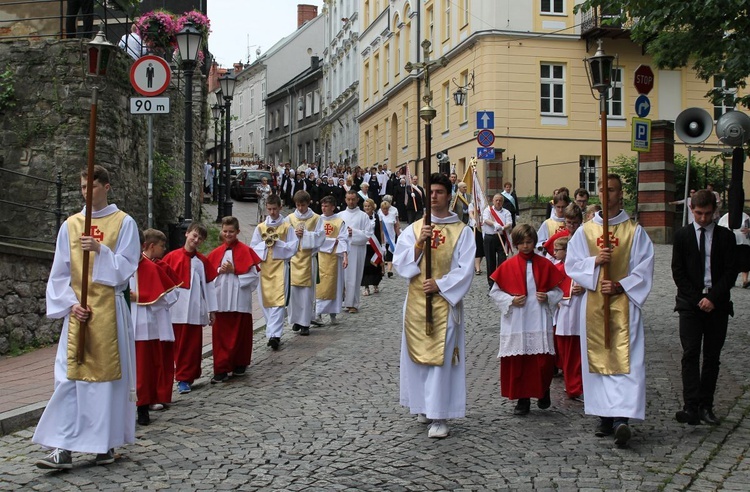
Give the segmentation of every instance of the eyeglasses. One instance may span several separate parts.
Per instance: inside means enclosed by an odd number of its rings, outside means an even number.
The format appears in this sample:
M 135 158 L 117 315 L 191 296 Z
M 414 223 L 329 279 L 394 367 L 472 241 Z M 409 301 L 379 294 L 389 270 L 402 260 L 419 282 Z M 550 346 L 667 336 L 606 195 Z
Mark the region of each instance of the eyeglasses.
M 562 251 L 566 251 L 566 248 L 553 248 L 553 249 L 555 252 Z

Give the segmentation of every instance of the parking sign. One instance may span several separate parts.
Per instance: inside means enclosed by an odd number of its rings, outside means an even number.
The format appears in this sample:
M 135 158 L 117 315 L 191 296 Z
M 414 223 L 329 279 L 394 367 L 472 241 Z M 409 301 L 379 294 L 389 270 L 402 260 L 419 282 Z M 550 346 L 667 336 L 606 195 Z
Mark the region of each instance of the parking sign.
M 643 118 L 632 118 L 632 129 L 631 150 L 638 152 L 649 152 L 651 144 L 651 120 Z

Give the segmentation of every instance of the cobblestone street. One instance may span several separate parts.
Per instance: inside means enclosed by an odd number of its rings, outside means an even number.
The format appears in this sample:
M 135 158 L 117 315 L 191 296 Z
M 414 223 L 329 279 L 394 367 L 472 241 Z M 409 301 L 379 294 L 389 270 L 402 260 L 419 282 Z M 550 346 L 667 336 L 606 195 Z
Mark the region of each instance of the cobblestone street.
M 656 246 L 655 286 L 646 305 L 648 407 L 646 422 L 633 422 L 634 435 L 629 449 L 617 449 L 610 438 L 594 438 L 595 418 L 583 415 L 583 404 L 565 399 L 562 377 L 553 381 L 553 407 L 543 412 L 534 407 L 527 417 L 512 416 L 513 403 L 499 397 L 497 349 L 499 322 L 488 299 L 486 277 L 476 277 L 466 302 L 468 411 L 466 419 L 450 421 L 451 435 L 443 440 L 428 439 L 425 426 L 398 404 L 400 317 L 406 286 L 403 278 L 383 279 L 381 293 L 363 298 L 360 314 L 342 315 L 339 326 L 312 327 L 310 337 L 301 337 L 286 328 L 280 352 L 272 352 L 266 345 L 263 329 L 255 334 L 253 360 L 247 376 L 210 386 L 211 358 L 204 361 L 204 376 L 189 395 L 176 395 L 170 410 L 151 413 L 152 424 L 137 428 L 137 443 L 117 450 L 119 459 L 111 466 L 95 467 L 92 455 L 74 454 L 74 470 L 66 472 L 44 472 L 33 465 L 43 451 L 31 442 L 32 428 L 0 437 L 0 489 L 67 490 L 114 489 L 363 490 L 490 490 L 494 489 L 599 490 L 747 490 L 750 482 L 749 365 L 750 289 L 733 289 L 736 317 L 730 320 L 716 400 L 716 413 L 723 421 L 719 427 L 685 426 L 674 422 L 674 412 L 681 407 L 680 356 L 676 314 L 672 312 L 675 289 L 669 268 L 671 246 Z

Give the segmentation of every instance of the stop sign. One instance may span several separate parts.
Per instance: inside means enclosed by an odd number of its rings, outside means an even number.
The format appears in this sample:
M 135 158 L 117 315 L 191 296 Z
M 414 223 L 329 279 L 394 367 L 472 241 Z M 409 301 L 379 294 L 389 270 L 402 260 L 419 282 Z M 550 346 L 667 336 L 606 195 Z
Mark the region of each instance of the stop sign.
M 646 65 L 641 65 L 635 70 L 634 85 L 639 94 L 648 94 L 653 89 L 654 83 L 654 74 L 650 66 Z

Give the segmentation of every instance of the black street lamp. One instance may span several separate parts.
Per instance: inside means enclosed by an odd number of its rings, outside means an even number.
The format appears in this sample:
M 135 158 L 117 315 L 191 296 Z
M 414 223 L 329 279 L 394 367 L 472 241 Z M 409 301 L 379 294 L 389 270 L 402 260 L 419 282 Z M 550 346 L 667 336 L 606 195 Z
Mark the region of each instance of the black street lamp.
M 193 89 L 192 78 L 202 39 L 202 34 L 191 25 L 187 25 L 176 35 L 181 66 L 185 76 L 185 140 L 185 166 L 184 170 L 185 196 L 184 219 L 185 223 L 192 221 L 192 205 L 193 151 L 193 128 L 192 93 Z
M 231 119 L 231 103 L 236 83 L 236 77 L 232 75 L 228 74 L 219 79 L 222 95 L 225 103 L 226 125 L 225 150 L 226 154 L 225 169 L 225 186 L 226 194 L 224 202 L 224 216 L 231 216 L 233 207 L 230 190 L 231 182 L 230 153 L 231 131 L 230 125 Z
M 216 222 L 219 223 L 224 216 L 224 206 L 225 198 L 228 194 L 229 190 L 225 189 L 224 168 L 224 126 L 225 108 L 221 88 L 215 93 L 216 101 L 216 105 L 219 109 L 220 116 L 219 121 L 219 129 L 220 133 L 219 142 L 219 147 L 217 157 L 217 170 L 219 178 L 218 184 L 219 190 L 219 201 L 217 209 L 217 217 Z
M 213 120 L 214 120 L 214 166 L 213 193 L 212 200 L 216 200 L 217 196 L 219 199 L 218 210 L 220 211 L 222 206 L 221 195 L 219 188 L 219 183 L 221 182 L 219 169 L 220 167 L 219 151 L 217 137 L 218 139 L 218 127 L 221 116 L 221 111 L 218 104 L 214 104 L 211 108 Z M 217 216 L 217 222 L 221 221 L 221 217 Z M 216 215 L 220 215 L 220 213 Z

